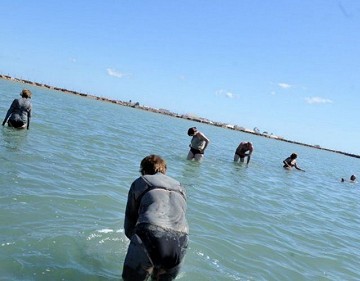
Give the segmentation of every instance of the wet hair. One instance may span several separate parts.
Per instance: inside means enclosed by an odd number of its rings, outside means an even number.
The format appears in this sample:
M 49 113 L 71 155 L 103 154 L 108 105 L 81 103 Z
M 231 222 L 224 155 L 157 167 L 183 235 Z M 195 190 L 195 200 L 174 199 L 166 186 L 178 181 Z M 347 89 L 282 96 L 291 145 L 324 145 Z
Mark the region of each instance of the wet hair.
M 20 95 L 24 98 L 31 98 L 32 94 L 30 90 L 26 89 L 23 89 Z
M 292 153 L 290 157 L 292 159 L 296 159 L 297 158 L 297 154 L 296 153 Z
M 352 181 L 356 180 L 356 176 L 355 175 L 351 175 L 350 180 Z
M 149 155 L 142 160 L 140 166 L 140 171 L 142 175 L 153 175 L 159 172 L 165 174 L 167 169 L 166 161 L 159 156 L 157 155 Z
M 193 136 L 197 130 L 197 128 L 196 127 L 192 127 L 188 129 L 188 134 L 189 136 Z

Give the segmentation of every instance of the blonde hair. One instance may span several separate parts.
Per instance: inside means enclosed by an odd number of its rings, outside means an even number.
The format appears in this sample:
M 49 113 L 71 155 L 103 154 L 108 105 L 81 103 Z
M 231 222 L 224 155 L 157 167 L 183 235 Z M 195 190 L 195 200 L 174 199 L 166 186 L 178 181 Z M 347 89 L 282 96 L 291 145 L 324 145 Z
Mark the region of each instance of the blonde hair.
M 157 155 L 149 155 L 142 160 L 140 166 L 140 171 L 142 175 L 147 175 L 145 174 L 152 175 L 153 175 L 159 172 L 165 174 L 167 169 L 166 161 L 159 156 Z
M 20 95 L 24 98 L 31 98 L 32 94 L 30 90 L 26 89 L 23 89 Z

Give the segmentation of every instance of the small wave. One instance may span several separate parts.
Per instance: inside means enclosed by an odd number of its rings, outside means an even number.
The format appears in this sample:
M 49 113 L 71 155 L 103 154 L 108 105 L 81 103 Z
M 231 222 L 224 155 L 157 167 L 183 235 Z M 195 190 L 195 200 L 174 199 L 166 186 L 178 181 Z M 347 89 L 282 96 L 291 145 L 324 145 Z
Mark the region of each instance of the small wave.
M 99 233 L 111 233 L 115 231 L 111 229 L 101 229 L 103 230 L 98 230 Z

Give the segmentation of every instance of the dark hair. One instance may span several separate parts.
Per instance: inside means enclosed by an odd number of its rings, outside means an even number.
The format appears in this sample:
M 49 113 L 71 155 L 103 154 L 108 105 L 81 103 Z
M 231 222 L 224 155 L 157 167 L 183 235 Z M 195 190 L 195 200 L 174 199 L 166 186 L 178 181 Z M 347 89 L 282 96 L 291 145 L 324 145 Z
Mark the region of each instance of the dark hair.
M 192 127 L 188 129 L 188 134 L 189 136 L 193 136 L 197 130 L 197 128 L 196 127 Z
M 296 159 L 297 158 L 297 154 L 296 153 L 292 153 L 290 157 L 292 159 Z
M 152 175 L 153 175 L 159 172 L 165 174 L 167 169 L 166 161 L 159 156 L 157 155 L 149 155 L 142 160 L 140 166 L 140 171 L 142 175 L 147 175 L 145 174 Z
M 30 90 L 26 89 L 23 89 L 20 95 L 24 98 L 31 98 L 32 94 Z

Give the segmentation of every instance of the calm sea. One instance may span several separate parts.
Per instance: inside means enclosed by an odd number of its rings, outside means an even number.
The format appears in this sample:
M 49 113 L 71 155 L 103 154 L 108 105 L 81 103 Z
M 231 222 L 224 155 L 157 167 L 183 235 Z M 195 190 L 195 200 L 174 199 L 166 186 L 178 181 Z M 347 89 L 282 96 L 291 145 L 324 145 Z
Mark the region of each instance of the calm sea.
M 122 266 L 129 241 L 123 231 L 124 212 L 129 186 L 139 175 L 139 162 L 149 154 L 159 154 L 168 161 L 168 174 L 181 182 L 188 190 L 188 217 L 190 228 L 190 244 L 182 271 L 176 280 L 342 280 L 360 280 L 359 264 L 360 256 L 360 184 L 340 183 L 340 177 L 349 178 L 352 173 L 359 175 L 359 159 L 225 129 L 143 111 L 118 105 L 26 85 L 33 91 L 33 116 L 30 130 L 15 131 L 6 127 L 0 128 L 0 280 L 121 280 Z M 186 161 L 190 139 L 187 135 L 187 128 L 195 125 L 212 140 L 202 163 Z M 17 97 L 24 84 L 0 80 L 0 117 L 2 121 L 12 100 Z M 253 141 L 255 149 L 249 168 L 233 162 L 233 153 L 239 141 Z M 282 168 L 282 160 L 294 152 L 299 153 L 298 165 L 307 172 L 287 171 Z

